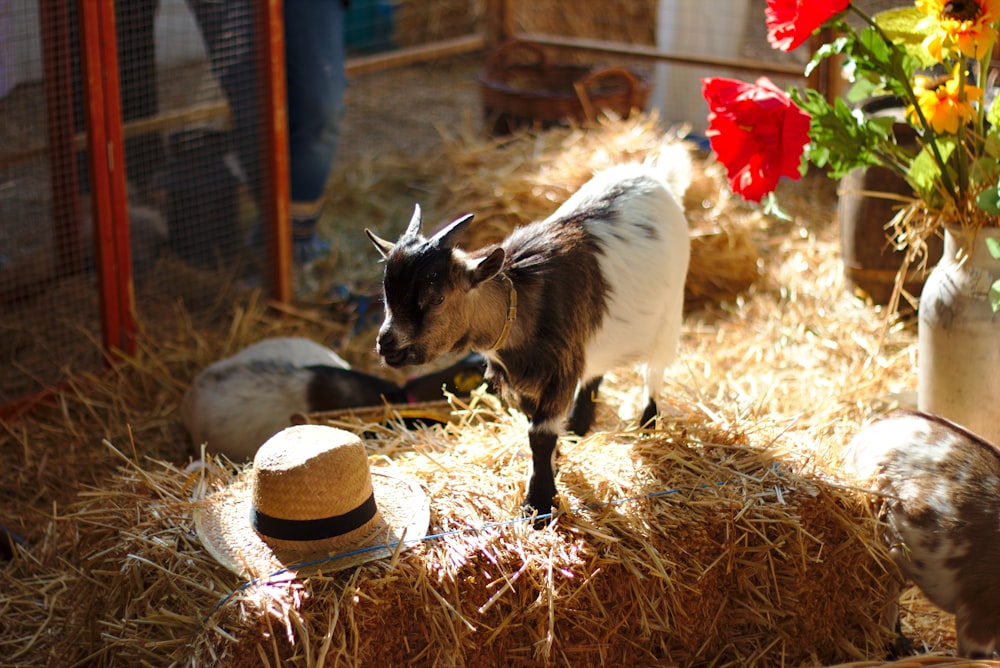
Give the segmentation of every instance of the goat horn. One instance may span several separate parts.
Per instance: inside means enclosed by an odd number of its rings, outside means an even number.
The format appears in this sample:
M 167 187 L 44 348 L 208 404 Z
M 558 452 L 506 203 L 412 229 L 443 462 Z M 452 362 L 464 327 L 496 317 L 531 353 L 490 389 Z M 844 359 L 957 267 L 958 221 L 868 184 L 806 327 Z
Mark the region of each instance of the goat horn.
M 387 258 L 394 248 L 394 244 L 381 238 L 369 229 L 365 227 L 365 232 L 383 258 Z
M 434 235 L 432 241 L 438 245 L 447 248 L 453 246 L 455 237 L 473 220 L 474 214 L 467 214 L 452 222 Z
M 421 209 L 419 204 L 415 204 L 414 212 L 403 236 L 406 237 L 416 237 L 420 235 L 421 219 Z

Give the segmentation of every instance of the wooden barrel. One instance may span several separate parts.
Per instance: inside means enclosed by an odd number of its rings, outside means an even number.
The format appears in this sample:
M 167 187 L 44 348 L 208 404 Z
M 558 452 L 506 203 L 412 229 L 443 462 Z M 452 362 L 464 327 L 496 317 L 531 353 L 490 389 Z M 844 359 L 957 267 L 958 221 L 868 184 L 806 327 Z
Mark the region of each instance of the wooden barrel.
M 897 277 L 905 257 L 905 250 L 895 250 L 890 237 L 892 230 L 886 227 L 894 217 L 900 205 L 900 201 L 865 193 L 887 193 L 913 198 L 912 190 L 902 177 L 890 169 L 879 167 L 856 169 L 841 180 L 837 214 L 839 224 L 842 260 L 849 290 L 859 289 L 869 296 L 874 304 L 886 305 L 890 301 Z M 916 134 L 913 128 L 902 120 L 904 105 L 895 97 L 880 97 L 865 103 L 861 108 L 866 114 L 889 116 L 901 119 L 892 126 L 897 144 L 916 147 Z M 915 296 L 920 294 L 926 272 L 910 269 L 904 283 L 904 289 Z M 927 240 L 928 250 L 927 272 L 936 264 L 942 253 L 941 238 L 933 237 Z

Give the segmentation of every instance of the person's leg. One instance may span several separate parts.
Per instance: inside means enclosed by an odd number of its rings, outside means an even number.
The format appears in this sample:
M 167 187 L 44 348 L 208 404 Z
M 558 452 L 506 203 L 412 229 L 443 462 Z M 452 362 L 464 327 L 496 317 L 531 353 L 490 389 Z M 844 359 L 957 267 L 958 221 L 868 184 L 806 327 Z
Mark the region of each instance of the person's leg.
M 308 262 L 326 250 L 315 230 L 323 201 L 323 193 L 337 147 L 346 84 L 344 27 L 345 11 L 340 0 L 285 0 L 286 71 L 292 206 L 293 252 L 297 261 Z M 233 141 L 249 183 L 259 201 L 261 190 L 259 103 L 254 46 L 254 16 L 252 0 L 188 0 L 206 44 L 213 70 L 227 97 L 232 117 Z M 261 242 L 261 231 L 255 228 L 251 242 L 254 246 Z
M 261 149 L 260 106 L 255 43 L 256 28 L 254 4 L 252 0 L 188 0 L 188 5 L 195 17 L 206 47 L 212 70 L 224 92 L 230 109 L 232 144 L 236 151 L 247 181 L 258 200 L 261 192 Z
M 345 11 L 340 0 L 286 0 L 284 5 L 292 212 L 293 250 L 298 262 L 308 262 L 325 251 L 325 245 L 316 234 L 316 226 L 323 203 L 323 195 L 335 157 L 344 109 L 344 94 L 347 83 L 345 71 Z
M 116 39 L 120 78 L 120 90 L 122 121 L 128 121 L 155 115 L 158 111 L 157 71 L 155 59 L 154 26 L 158 0 L 132 0 L 115 4 Z M 160 134 L 146 134 L 124 140 L 127 176 L 130 184 L 138 186 L 144 195 L 154 173 L 162 166 L 166 155 Z M 82 69 L 78 65 L 73 68 L 73 103 L 74 127 L 76 132 L 86 131 Z M 67 4 L 70 48 L 79 60 L 81 47 L 79 21 L 76 1 Z M 80 150 L 77 158 L 80 193 L 89 192 L 89 171 L 86 151 Z
M 115 2 L 116 31 L 120 78 L 121 112 L 124 121 L 152 116 L 158 113 L 157 71 L 155 59 L 154 24 L 158 0 L 130 0 L 130 2 Z M 127 173 L 130 184 L 138 187 L 142 193 L 146 193 L 154 174 L 161 169 L 165 159 L 165 151 L 162 138 L 158 132 L 126 139 L 124 149 Z

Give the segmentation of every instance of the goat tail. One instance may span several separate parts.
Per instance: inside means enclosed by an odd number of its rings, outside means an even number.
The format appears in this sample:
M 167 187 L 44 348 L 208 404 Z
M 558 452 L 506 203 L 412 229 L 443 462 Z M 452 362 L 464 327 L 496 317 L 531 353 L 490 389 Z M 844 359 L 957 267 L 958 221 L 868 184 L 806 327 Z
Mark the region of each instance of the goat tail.
M 664 141 L 660 149 L 654 153 L 650 160 L 651 164 L 662 176 L 679 202 L 682 202 L 685 194 L 692 181 L 694 165 L 691 154 L 691 146 L 687 143 L 670 137 Z

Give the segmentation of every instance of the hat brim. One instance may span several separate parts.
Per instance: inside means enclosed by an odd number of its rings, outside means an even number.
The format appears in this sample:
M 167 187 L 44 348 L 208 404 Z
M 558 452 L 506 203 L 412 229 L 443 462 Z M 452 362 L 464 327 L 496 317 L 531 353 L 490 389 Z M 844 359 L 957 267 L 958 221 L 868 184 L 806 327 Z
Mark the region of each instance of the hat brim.
M 300 550 L 271 546 L 250 526 L 251 492 L 250 476 L 246 472 L 230 486 L 207 497 L 195 511 L 194 517 L 197 533 L 208 552 L 223 565 L 239 575 L 257 579 L 270 577 L 292 577 L 309 573 L 337 571 L 391 556 L 401 539 L 405 541 L 402 550 L 413 540 L 425 537 L 429 524 L 430 506 L 428 497 L 416 481 L 385 471 L 373 469 L 371 473 L 372 484 L 382 521 L 366 536 L 349 545 L 338 545 L 336 551 L 316 550 L 314 546 Z

